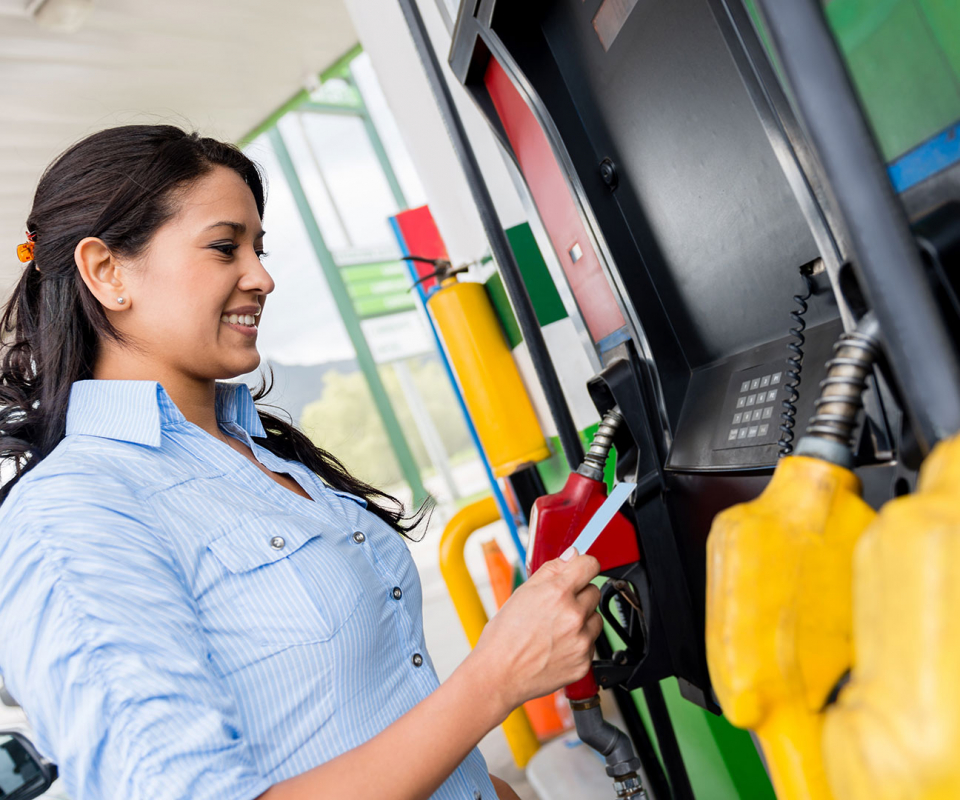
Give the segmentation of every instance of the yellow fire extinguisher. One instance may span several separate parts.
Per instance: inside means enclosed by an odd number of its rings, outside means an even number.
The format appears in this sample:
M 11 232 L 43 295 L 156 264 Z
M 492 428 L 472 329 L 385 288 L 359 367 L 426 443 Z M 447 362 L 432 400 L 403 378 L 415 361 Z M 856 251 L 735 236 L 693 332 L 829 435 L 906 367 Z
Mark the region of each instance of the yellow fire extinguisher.
M 526 465 L 550 458 L 550 451 L 506 339 L 485 289 L 480 283 L 457 280 L 457 274 L 465 271 L 467 267 L 451 268 L 449 262 L 439 261 L 435 275 L 439 281 L 439 288 L 428 297 L 427 306 L 436 323 L 482 445 L 496 477 L 506 477 Z

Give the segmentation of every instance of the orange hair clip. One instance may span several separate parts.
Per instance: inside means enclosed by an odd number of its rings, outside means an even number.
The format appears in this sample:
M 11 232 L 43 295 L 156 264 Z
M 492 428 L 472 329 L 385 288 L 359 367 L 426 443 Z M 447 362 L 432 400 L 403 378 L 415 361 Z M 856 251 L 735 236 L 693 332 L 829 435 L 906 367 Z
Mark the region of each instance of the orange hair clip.
M 19 258 L 21 262 L 26 263 L 33 260 L 36 236 L 36 233 L 26 232 L 27 242 L 18 245 L 17 252 Z

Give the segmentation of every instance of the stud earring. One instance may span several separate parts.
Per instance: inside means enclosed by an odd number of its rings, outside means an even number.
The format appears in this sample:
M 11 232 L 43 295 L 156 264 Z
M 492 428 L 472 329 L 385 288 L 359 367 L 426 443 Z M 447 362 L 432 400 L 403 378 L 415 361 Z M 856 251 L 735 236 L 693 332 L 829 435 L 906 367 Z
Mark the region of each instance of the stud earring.
M 118 304 L 124 304 L 126 301 L 126 299 L 122 297 L 118 297 L 117 300 Z

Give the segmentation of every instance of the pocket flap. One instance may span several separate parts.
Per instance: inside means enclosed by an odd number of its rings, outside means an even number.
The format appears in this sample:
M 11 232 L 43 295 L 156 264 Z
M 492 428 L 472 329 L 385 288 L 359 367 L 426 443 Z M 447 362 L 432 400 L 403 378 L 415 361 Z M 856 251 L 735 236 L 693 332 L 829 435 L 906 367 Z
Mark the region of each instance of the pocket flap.
M 257 568 L 286 558 L 312 539 L 325 534 L 320 523 L 298 516 L 274 514 L 269 515 L 243 515 L 244 528 L 233 528 L 214 538 L 208 546 L 218 559 L 227 569 L 236 574 L 248 572 Z

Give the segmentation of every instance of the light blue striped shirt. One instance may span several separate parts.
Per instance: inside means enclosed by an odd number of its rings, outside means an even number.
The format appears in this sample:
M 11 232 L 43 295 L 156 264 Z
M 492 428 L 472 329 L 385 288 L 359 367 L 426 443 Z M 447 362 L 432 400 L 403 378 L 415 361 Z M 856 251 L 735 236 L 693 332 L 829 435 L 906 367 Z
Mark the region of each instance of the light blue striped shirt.
M 217 383 L 217 417 L 222 430 L 249 445 L 259 462 L 275 473 L 289 473 L 314 498 L 312 502 L 277 484 L 241 454 L 185 419 L 158 382 L 90 380 L 72 385 L 65 440 L 15 486 L 0 510 L 0 673 L 35 727 L 39 751 L 56 762 L 74 800 L 251 800 L 275 783 L 305 771 L 367 741 L 431 693 L 439 685 L 423 639 L 420 580 L 403 539 L 353 495 L 333 491 L 299 462 L 280 459 L 250 439 L 266 436 L 246 385 Z M 433 796 L 438 800 L 496 800 L 483 758 L 476 748 Z

